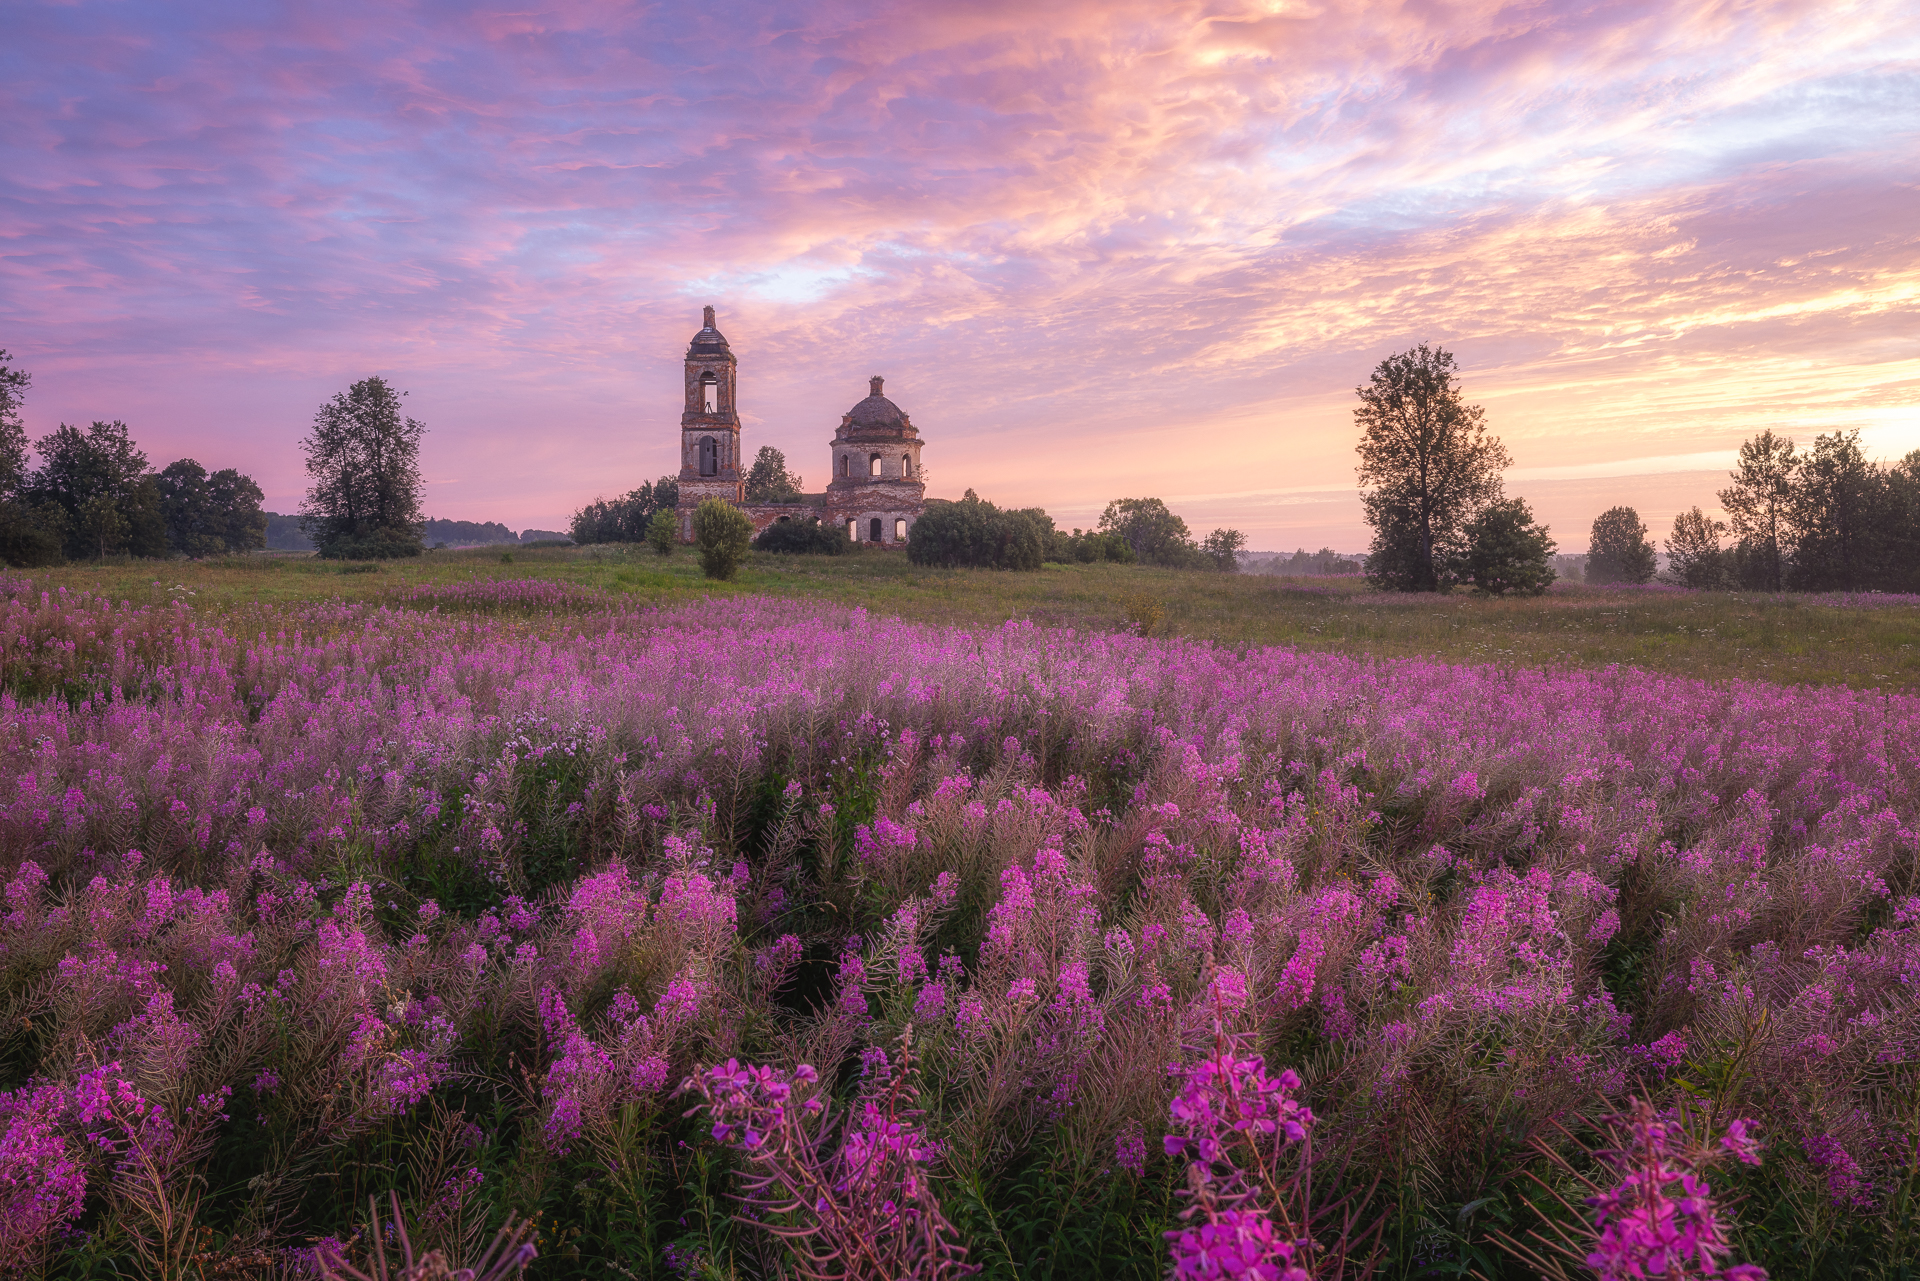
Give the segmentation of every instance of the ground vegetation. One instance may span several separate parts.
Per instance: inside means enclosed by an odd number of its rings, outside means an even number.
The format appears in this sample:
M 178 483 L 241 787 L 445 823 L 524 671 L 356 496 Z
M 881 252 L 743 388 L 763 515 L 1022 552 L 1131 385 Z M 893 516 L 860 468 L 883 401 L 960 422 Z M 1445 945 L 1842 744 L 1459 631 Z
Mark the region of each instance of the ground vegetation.
M 1920 891 L 1914 880 L 1920 700 L 1883 691 L 1713 683 L 1606 665 L 1438 662 L 998 621 L 962 628 L 686 579 L 681 605 L 638 589 L 654 558 L 589 548 L 403 563 L 348 577 L 321 561 L 192 569 L 202 589 L 122 584 L 113 565 L 0 583 L 5 1029 L 0 1195 L 8 1266 L 70 1276 L 262 1275 L 310 1248 L 367 1269 L 369 1196 L 411 1251 L 464 1261 L 509 1214 L 539 1223 L 527 1276 L 803 1275 L 853 1256 L 900 1275 L 1159 1277 L 1247 1260 L 1308 1274 L 1377 1259 L 1381 1275 L 1537 1276 L 1552 1241 L 1618 1276 L 1656 1275 L 1648 1227 L 1684 1234 L 1697 1270 L 1896 1279 L 1916 1251 Z M 1249 601 L 1312 600 L 1325 621 L 1355 601 L 1256 578 L 1096 564 L 1014 575 L 920 569 L 894 557 L 750 558 L 825 582 L 1121 583 Z M 1516 600 L 1387 597 L 1405 616 L 1509 617 L 1711 594 L 1618 588 Z M 1898 612 L 1793 605 L 1794 621 Z

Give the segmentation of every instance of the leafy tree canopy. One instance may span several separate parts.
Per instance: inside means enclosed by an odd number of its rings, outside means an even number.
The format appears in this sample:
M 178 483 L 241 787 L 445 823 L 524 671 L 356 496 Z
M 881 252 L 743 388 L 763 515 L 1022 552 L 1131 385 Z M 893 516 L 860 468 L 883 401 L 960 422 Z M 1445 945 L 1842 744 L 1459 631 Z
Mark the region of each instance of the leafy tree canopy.
M 1192 566 L 1198 557 L 1186 524 L 1158 498 L 1124 498 L 1110 502 L 1101 516 L 1098 526 L 1099 532 L 1117 535 L 1127 543 L 1136 560 L 1146 563 L 1174 567 Z
M 801 477 L 788 471 L 784 454 L 773 446 L 761 446 L 745 480 L 745 493 L 748 501 L 766 503 L 792 502 L 798 499 L 802 491 L 803 481 Z
M 1525 500 L 1517 498 L 1488 503 L 1465 527 L 1466 552 L 1459 576 L 1478 591 L 1492 595 L 1541 595 L 1557 577 L 1550 561 L 1556 547 L 1546 527 L 1536 524 Z
M 1653 578 L 1657 565 L 1655 549 L 1647 537 L 1647 530 L 1633 507 L 1617 506 L 1603 513 L 1593 521 L 1585 573 L 1586 583 L 1597 585 L 1616 583 L 1645 584 Z
M 1362 404 L 1353 412 L 1362 434 L 1358 472 L 1367 519 L 1376 531 L 1366 570 L 1376 585 L 1390 590 L 1436 591 L 1450 584 L 1450 569 L 1465 553 L 1465 525 L 1481 510 L 1502 497 L 1501 472 L 1512 460 L 1499 440 L 1486 432 L 1482 407 L 1464 403 L 1452 353 L 1423 345 L 1380 362 L 1367 385 L 1355 388 Z
M 423 519 L 420 507 L 424 487 L 417 457 L 426 425 L 402 413 L 402 393 L 397 393 L 380 377 L 361 380 L 319 407 L 311 433 L 302 443 L 310 485 L 302 510 L 304 524 L 324 555 L 378 556 L 418 554 Z

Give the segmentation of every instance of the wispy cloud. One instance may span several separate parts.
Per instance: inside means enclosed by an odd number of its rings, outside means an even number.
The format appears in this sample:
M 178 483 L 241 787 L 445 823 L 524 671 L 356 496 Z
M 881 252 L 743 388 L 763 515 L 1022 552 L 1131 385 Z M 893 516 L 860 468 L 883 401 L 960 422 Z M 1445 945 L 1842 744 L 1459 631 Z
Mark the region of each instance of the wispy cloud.
M 1195 524 L 1240 523 L 1263 541 L 1358 543 L 1349 391 L 1384 354 L 1423 339 L 1454 348 L 1520 465 L 1514 486 L 1582 478 L 1557 525 L 1584 529 L 1587 479 L 1618 479 L 1618 502 L 1675 459 L 1722 455 L 1760 425 L 1809 433 L 1854 424 L 1920 446 L 1920 189 L 1920 15 L 1904 3 L 1401 5 L 1279 3 L 637 6 L 568 2 L 520 13 L 441 5 L 113 5 L 15 7 L 0 64 L 0 340 L 37 372 L 31 421 L 126 417 L 157 459 L 190 453 L 248 466 L 283 501 L 301 485 L 297 441 L 318 402 L 349 379 L 380 371 L 403 384 L 429 425 L 428 466 L 460 473 L 456 516 L 552 525 L 582 501 L 669 468 L 680 356 L 701 302 L 717 302 L 739 355 L 750 431 L 816 473 L 836 417 L 879 371 L 925 431 L 935 487 L 1046 505 L 1083 520 L 1119 494 L 1177 494 Z M 1287 494 L 1321 493 L 1309 529 L 1273 514 Z

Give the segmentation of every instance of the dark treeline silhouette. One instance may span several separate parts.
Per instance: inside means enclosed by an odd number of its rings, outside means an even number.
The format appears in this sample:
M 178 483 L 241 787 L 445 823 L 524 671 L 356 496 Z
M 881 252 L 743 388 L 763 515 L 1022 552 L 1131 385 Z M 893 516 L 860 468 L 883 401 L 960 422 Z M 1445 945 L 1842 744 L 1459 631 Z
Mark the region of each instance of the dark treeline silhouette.
M 653 482 L 645 482 L 625 495 L 612 499 L 598 498 L 574 514 L 570 526 L 570 537 L 580 545 L 607 543 L 639 543 L 647 540 L 649 527 L 655 514 L 661 511 L 672 511 L 678 504 L 678 479 L 673 476 L 663 476 Z
M 1662 581 L 1699 589 L 1920 592 L 1920 449 L 1889 465 L 1865 457 L 1857 430 L 1816 436 L 1811 449 L 1801 453 L 1791 439 L 1763 432 L 1744 443 L 1729 486 L 1716 495 L 1730 521 L 1715 519 L 1696 506 L 1678 514 L 1666 544 L 1667 564 Z M 1617 506 L 1595 519 L 1585 577 L 1591 584 L 1650 582 L 1656 575 L 1656 550 L 1635 510 Z
M 122 421 L 96 421 L 84 428 L 63 423 L 29 446 L 20 410 L 32 376 L 11 366 L 11 355 L 0 350 L 0 559 L 13 566 L 40 566 L 120 555 L 148 558 L 197 557 L 245 552 L 264 545 L 267 521 L 260 507 L 262 492 L 250 478 L 231 468 L 210 472 L 193 459 L 180 459 L 155 472 Z

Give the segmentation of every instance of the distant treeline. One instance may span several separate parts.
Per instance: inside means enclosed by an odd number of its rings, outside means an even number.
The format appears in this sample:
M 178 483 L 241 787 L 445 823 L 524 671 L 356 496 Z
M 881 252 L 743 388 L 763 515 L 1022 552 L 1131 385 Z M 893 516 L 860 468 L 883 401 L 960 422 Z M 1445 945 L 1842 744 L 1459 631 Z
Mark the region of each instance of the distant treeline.
M 565 540 L 567 535 L 557 531 L 530 529 L 517 533 L 499 522 L 479 522 L 429 518 L 422 524 L 422 539 L 428 547 L 482 546 L 500 544 L 522 545 L 535 542 Z M 314 550 L 315 544 L 303 528 L 301 516 L 266 512 L 265 547 L 270 550 L 298 552 Z
M 262 492 L 250 478 L 228 468 L 210 473 L 194 459 L 181 459 L 153 471 L 123 422 L 96 421 L 84 429 L 63 423 L 47 435 L 29 444 L 20 410 L 32 376 L 11 366 L 11 355 L 0 350 L 0 559 L 13 566 L 40 566 L 120 555 L 153 558 L 218 555 L 251 550 L 263 544 L 266 522 L 260 507 Z
M 1361 573 L 1363 566 L 1363 556 L 1345 556 L 1326 546 L 1317 552 L 1309 553 L 1302 547 L 1289 557 L 1283 554 L 1241 556 L 1242 568 L 1250 572 L 1294 577 L 1315 576 L 1351 575 Z
M 1799 451 L 1791 439 L 1764 432 L 1744 443 L 1730 485 L 1716 495 L 1730 521 L 1710 518 L 1697 506 L 1679 514 L 1666 544 L 1664 582 L 1701 589 L 1920 592 L 1920 449 L 1889 465 L 1865 457 L 1858 430 L 1817 436 L 1810 451 Z M 1593 524 L 1585 578 L 1592 584 L 1649 582 L 1660 568 L 1652 541 L 1633 507 L 1620 506 L 1603 513 Z

